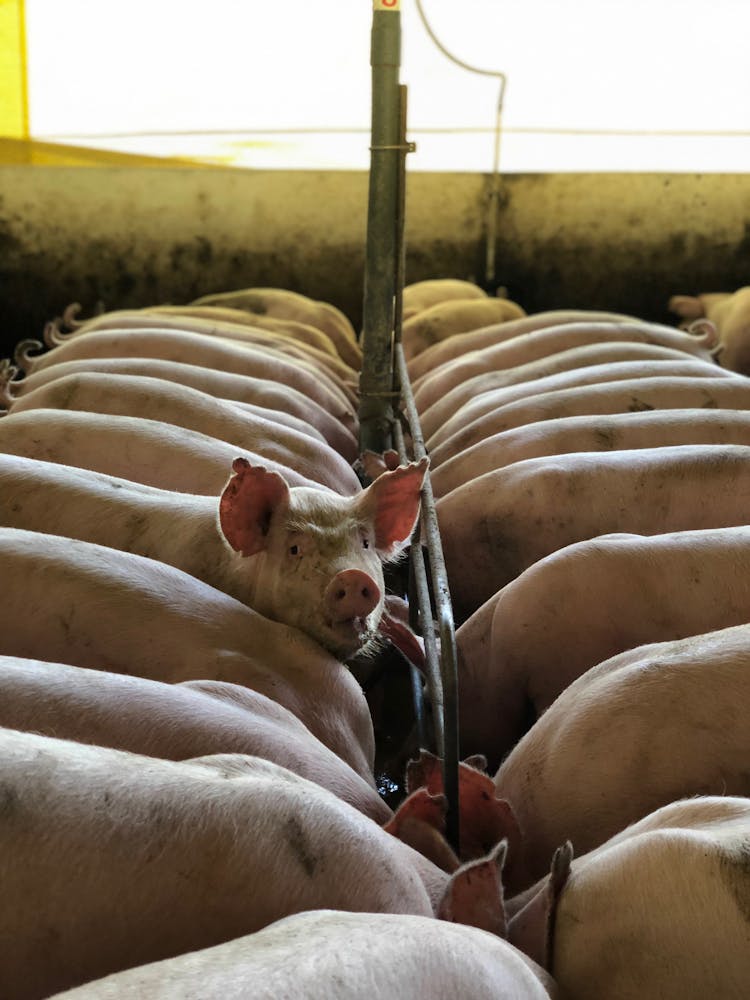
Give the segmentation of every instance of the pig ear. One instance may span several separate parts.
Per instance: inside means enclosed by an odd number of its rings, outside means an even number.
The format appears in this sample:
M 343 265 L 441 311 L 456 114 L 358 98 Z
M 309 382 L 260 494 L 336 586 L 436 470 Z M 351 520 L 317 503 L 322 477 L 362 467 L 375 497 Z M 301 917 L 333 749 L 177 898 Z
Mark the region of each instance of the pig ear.
M 459 866 L 459 861 L 444 836 L 445 822 L 446 800 L 444 795 L 434 796 L 429 794 L 425 788 L 420 788 L 405 799 L 399 806 L 391 820 L 382 828 L 411 847 L 446 872 L 454 872 Z
M 391 449 L 381 453 L 377 453 L 371 450 L 364 450 L 355 463 L 355 468 L 360 468 L 368 479 L 372 481 L 376 479 L 387 471 L 392 471 L 399 467 L 400 462 L 399 453 Z
M 507 800 L 499 797 L 493 779 L 488 775 L 462 761 L 459 767 L 460 831 L 461 841 L 461 857 L 468 858 L 481 856 L 501 839 L 506 839 L 511 862 L 519 858 L 521 846 L 521 835 L 513 808 Z
M 670 298 L 668 304 L 669 311 L 674 313 L 684 319 L 689 320 L 697 319 L 705 315 L 704 306 L 698 297 L 683 295 L 675 295 Z
M 483 856 L 501 840 L 506 840 L 511 862 L 520 856 L 521 834 L 513 808 L 507 800 L 499 797 L 493 779 L 485 773 L 486 757 L 476 755 L 459 763 L 460 854 L 462 858 L 467 859 Z M 409 761 L 406 771 L 406 789 L 411 792 L 423 785 L 432 796 L 443 793 L 443 780 L 441 759 L 422 749 L 419 760 Z
M 288 502 L 289 492 L 287 484 L 278 473 L 269 471 L 262 467 L 251 466 L 245 458 L 236 458 L 233 463 L 233 474 L 221 495 L 219 505 L 219 520 L 222 532 L 230 546 L 244 556 L 250 556 L 264 549 L 272 515 L 281 504 Z
M 359 513 L 372 521 L 375 534 L 375 547 L 385 559 L 395 554 L 399 548 L 408 541 L 416 523 L 419 512 L 421 490 L 429 459 L 425 456 L 417 463 L 411 463 L 383 473 L 364 490 L 358 501 Z
M 538 890 L 518 913 L 513 916 L 508 928 L 508 940 L 546 970 L 551 971 L 554 951 L 554 935 L 557 905 L 570 873 L 570 867 L 573 857 L 573 849 L 569 840 L 557 848 L 552 859 L 550 874 L 543 882 Z
M 404 600 L 394 595 L 386 595 L 383 613 L 379 626 L 379 633 L 390 641 L 395 648 L 399 650 L 407 660 L 423 673 L 427 671 L 423 643 L 408 624 L 408 606 Z
M 422 747 L 419 759 L 412 759 L 407 763 L 405 784 L 407 792 L 411 793 L 422 787 L 426 788 L 431 795 L 440 794 L 443 790 L 441 759 Z
M 495 934 L 501 937 L 506 937 L 506 918 L 501 875 L 507 846 L 505 841 L 501 841 L 485 858 L 462 865 L 451 877 L 438 910 L 438 918 L 457 923 L 463 923 Z

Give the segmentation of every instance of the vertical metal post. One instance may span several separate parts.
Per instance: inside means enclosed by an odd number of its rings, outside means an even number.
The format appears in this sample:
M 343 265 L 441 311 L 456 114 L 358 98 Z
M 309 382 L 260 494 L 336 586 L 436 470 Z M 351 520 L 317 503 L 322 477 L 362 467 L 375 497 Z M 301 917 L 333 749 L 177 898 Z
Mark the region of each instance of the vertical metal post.
M 401 39 L 400 0 L 373 0 L 373 17 L 371 39 L 372 100 L 371 150 L 362 333 L 363 367 L 360 377 L 359 437 L 360 449 L 381 452 L 392 446 L 393 396 L 393 340 L 397 234 L 395 223 L 398 214 L 400 151 L 399 133 L 400 113 L 399 75 Z

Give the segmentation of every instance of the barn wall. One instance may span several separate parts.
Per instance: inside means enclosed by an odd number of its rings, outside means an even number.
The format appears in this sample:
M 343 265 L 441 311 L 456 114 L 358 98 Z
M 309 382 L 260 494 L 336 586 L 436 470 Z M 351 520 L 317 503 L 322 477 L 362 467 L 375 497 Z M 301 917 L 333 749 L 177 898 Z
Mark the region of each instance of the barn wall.
M 0 325 L 3 355 L 23 337 L 39 336 L 43 323 L 77 300 L 88 314 L 100 300 L 109 308 L 184 301 L 203 293 L 250 285 L 287 287 L 337 304 L 359 325 L 361 314 L 368 175 L 355 172 L 265 172 L 200 169 L 9 166 L 0 168 Z M 530 311 L 553 307 L 612 308 L 666 321 L 665 302 L 671 293 L 731 289 L 750 282 L 750 175 L 705 175 L 564 174 L 508 176 L 502 184 L 497 253 L 497 282 Z M 407 281 L 441 274 L 483 280 L 485 213 L 489 179 L 481 174 L 410 174 L 408 180 Z

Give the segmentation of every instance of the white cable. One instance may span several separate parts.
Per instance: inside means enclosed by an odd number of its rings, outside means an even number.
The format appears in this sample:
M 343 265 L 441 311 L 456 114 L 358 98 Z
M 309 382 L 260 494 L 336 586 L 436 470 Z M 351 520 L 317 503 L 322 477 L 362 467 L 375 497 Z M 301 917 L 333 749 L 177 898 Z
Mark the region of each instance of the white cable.
M 488 202 L 487 237 L 485 267 L 485 280 L 488 285 L 495 279 L 495 251 L 497 216 L 499 197 L 500 142 L 503 104 L 507 80 L 505 72 L 482 69 L 471 65 L 452 54 L 437 37 L 426 17 L 420 0 L 415 0 L 418 14 L 429 37 L 444 56 L 461 68 L 476 74 L 494 77 L 500 81 L 494 133 L 494 150 L 490 192 Z

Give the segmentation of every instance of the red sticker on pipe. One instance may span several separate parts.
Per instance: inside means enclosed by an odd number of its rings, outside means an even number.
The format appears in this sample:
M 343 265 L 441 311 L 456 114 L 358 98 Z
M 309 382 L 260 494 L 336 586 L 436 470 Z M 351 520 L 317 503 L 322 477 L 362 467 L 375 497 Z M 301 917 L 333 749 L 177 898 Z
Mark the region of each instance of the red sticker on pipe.
M 382 10 L 391 11 L 400 9 L 400 0 L 373 0 L 373 10 L 377 11 Z

